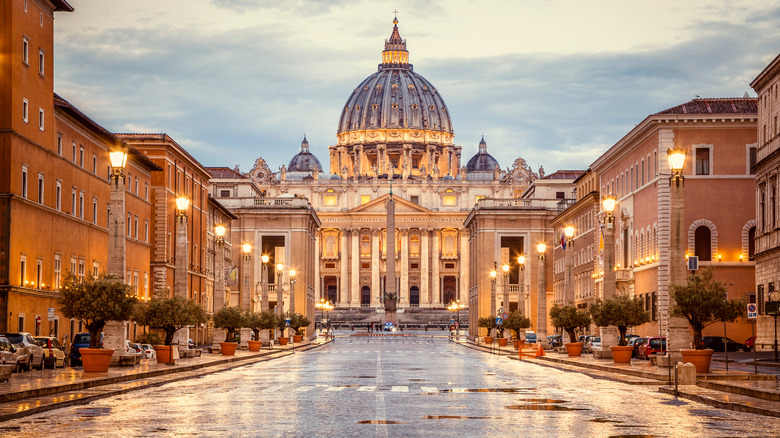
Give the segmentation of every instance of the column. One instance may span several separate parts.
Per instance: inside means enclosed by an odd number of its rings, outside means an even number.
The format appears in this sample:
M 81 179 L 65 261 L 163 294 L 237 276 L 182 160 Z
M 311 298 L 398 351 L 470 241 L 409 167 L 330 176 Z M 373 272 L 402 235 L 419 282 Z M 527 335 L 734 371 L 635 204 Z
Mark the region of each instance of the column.
M 251 310 L 251 284 L 250 280 L 251 262 L 251 258 L 249 254 L 242 254 L 242 261 L 240 275 L 240 305 L 242 309 L 246 311 Z
M 399 298 L 401 297 L 400 303 L 405 303 L 408 307 L 410 304 L 408 277 L 409 271 L 409 250 L 408 239 L 409 229 L 401 229 L 399 232 L 401 244 L 401 270 Z
M 189 300 L 188 289 L 188 257 L 187 225 L 188 223 L 186 214 L 179 214 L 176 220 L 175 261 L 174 284 L 173 294 Z M 184 345 L 186 348 L 189 337 L 189 328 L 183 328 L 176 332 L 172 341 L 173 344 Z
M 438 229 L 433 229 L 432 235 L 433 243 L 432 255 L 431 262 L 432 262 L 431 271 L 432 280 L 431 287 L 432 297 L 431 303 L 437 305 L 441 305 L 441 299 L 439 271 L 439 266 L 441 258 L 439 247 L 440 233 Z
M 126 282 L 126 228 L 125 217 L 126 213 L 125 204 L 125 175 L 115 175 L 110 180 L 111 188 L 109 206 L 109 233 L 107 274 L 118 277 L 121 281 Z M 124 341 L 127 337 L 126 324 L 121 321 L 108 321 L 104 328 L 104 347 L 114 349 L 113 361 L 124 353 Z
M 384 303 L 380 301 L 380 291 L 379 270 L 380 266 L 379 243 L 381 232 L 379 229 L 373 228 L 371 231 L 371 279 L 371 307 L 380 307 L 384 308 Z
M 670 182 L 670 234 L 669 269 L 669 285 L 666 291 L 668 298 L 668 305 L 665 310 L 667 314 L 658 319 L 666 319 L 668 324 L 666 332 L 667 348 L 672 363 L 677 363 L 681 358 L 680 349 L 691 349 L 692 341 L 687 320 L 680 317 L 672 317 L 671 312 L 675 305 L 675 301 L 671 293 L 671 285 L 678 284 L 686 284 L 686 263 L 685 254 L 687 250 L 686 227 L 685 228 L 683 183 L 680 178 Z
M 350 288 L 352 292 L 352 296 L 350 302 L 351 307 L 361 307 L 361 289 L 359 280 L 360 268 L 360 259 L 359 246 L 360 234 L 359 236 L 360 228 L 352 228 L 350 231 L 352 244 L 349 256 L 351 259 L 351 283 Z
M 567 239 L 567 245 L 564 251 L 564 260 L 565 264 L 564 271 L 564 282 L 563 305 L 574 305 L 574 299 L 573 274 L 572 275 L 573 267 L 573 255 L 574 251 L 573 244 L 573 239 Z
M 541 342 L 546 342 L 547 332 L 546 286 L 545 252 L 539 252 L 538 286 L 537 297 L 537 320 L 536 325 L 537 339 Z
M 604 257 L 603 268 L 602 291 L 601 299 L 606 300 L 612 298 L 616 293 L 616 273 L 614 269 L 615 247 L 615 221 L 614 217 L 609 216 L 605 218 L 604 239 Z M 599 327 L 599 333 L 602 339 L 602 352 L 611 356 L 611 351 L 608 347 L 618 345 L 619 331 L 614 325 L 610 327 Z
M 347 234 L 348 231 L 345 229 L 340 230 L 341 235 L 340 240 L 340 246 L 339 250 L 341 255 L 340 260 L 340 297 L 339 301 L 340 305 L 345 307 L 350 306 L 349 279 L 348 271 L 349 263 L 348 253 Z
M 224 244 L 220 243 L 215 245 L 215 266 L 213 298 L 213 312 L 216 312 L 223 308 L 225 304 L 225 285 L 224 262 Z M 224 342 L 226 338 L 226 330 L 213 328 L 212 345 L 219 345 L 220 342 Z
M 526 273 L 524 264 L 519 266 L 519 282 L 517 299 L 518 305 L 518 310 L 522 311 L 523 315 L 524 315 L 530 318 L 530 303 L 527 296 L 525 288 L 525 277 Z
M 469 257 L 469 237 L 468 230 L 464 229 L 460 231 L 460 242 L 461 246 L 459 255 L 460 267 L 459 292 L 457 298 L 461 300 L 462 303 L 466 303 L 468 296 L 468 289 L 469 279 L 468 275 Z
M 321 232 L 319 231 L 315 233 L 315 246 L 314 269 L 314 278 L 315 280 L 314 285 L 315 289 L 314 293 L 315 295 L 315 300 L 318 301 L 325 296 L 322 287 L 320 277 L 321 251 L 320 241 L 321 243 Z
M 429 292 L 430 277 L 427 275 L 429 271 L 429 234 L 430 230 L 424 227 L 421 231 L 420 253 L 421 267 L 420 290 L 420 303 L 421 307 L 429 307 L 429 303 L 431 302 Z

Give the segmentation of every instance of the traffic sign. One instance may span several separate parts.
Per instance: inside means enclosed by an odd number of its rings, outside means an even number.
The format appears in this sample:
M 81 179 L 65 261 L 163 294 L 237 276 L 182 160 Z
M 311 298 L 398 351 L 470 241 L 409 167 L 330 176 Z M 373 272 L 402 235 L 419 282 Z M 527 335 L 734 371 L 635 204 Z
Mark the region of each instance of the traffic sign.
M 757 307 L 755 303 L 751 303 L 747 304 L 747 309 L 748 319 L 756 319 L 757 317 Z
M 290 318 L 285 318 L 285 325 L 286 327 L 290 327 L 290 322 L 291 322 Z
M 503 305 L 501 308 L 500 306 L 497 312 L 497 316 L 501 316 L 503 312 Z
M 505 321 L 509 316 L 509 314 L 507 313 L 503 313 L 502 316 L 502 317 Z
M 699 258 L 698 256 L 689 256 L 688 261 L 687 259 L 688 270 L 694 271 L 698 270 L 698 266 Z
M 55 319 L 55 309 L 53 308 L 48 308 L 48 314 L 47 312 L 48 320 L 49 321 L 54 321 Z
M 503 321 L 504 320 L 500 317 L 497 317 L 495 322 L 497 326 L 498 325 L 502 325 Z

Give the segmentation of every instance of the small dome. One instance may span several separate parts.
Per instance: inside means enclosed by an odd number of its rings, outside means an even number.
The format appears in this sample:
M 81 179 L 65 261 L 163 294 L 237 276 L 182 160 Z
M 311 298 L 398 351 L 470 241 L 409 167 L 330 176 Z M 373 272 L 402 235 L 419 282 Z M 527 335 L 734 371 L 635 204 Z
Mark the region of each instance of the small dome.
M 290 160 L 287 171 L 290 172 L 311 172 L 316 170 L 321 173 L 322 169 L 322 166 L 319 161 L 309 150 L 309 144 L 305 135 L 301 145 L 301 151 Z
M 450 175 L 446 175 L 441 179 L 446 180 L 454 180 L 455 178 Z
M 479 152 L 469 160 L 466 166 L 467 172 L 494 172 L 495 167 L 499 165 L 498 161 L 487 152 L 487 146 L 483 136 L 479 144 Z
M 333 174 L 330 178 L 330 180 L 341 180 L 341 177 L 337 174 Z

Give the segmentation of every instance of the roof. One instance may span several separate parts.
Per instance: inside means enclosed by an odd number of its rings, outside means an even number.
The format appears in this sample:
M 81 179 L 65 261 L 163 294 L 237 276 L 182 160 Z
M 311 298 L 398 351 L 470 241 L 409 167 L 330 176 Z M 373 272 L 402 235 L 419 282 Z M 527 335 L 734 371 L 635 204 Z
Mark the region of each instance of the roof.
M 216 179 L 246 179 L 248 178 L 235 170 L 227 167 L 206 167 L 206 170 Z
M 692 114 L 738 114 L 757 113 L 757 99 L 753 98 L 697 98 L 690 101 L 657 113 L 657 115 Z
M 238 219 L 238 217 L 229 210 L 222 204 L 210 195 L 208 195 L 208 200 L 209 204 L 213 205 L 214 207 L 222 212 L 229 217 L 234 220 Z
M 780 73 L 780 54 L 774 58 L 750 84 L 753 89 L 757 91 L 764 88 L 767 84 L 770 81 Z
M 152 171 L 161 171 L 163 169 L 133 147 L 128 145 L 120 139 L 93 120 L 69 102 L 54 92 L 54 106 L 58 109 L 68 114 L 80 123 L 104 139 L 111 146 L 126 149 L 128 150 L 128 155 Z
M 548 180 L 546 179 L 563 180 L 575 180 L 587 172 L 584 170 L 559 170 L 551 174 L 545 176 L 540 179 Z
M 52 0 L 52 4 L 54 5 L 54 11 L 56 12 L 60 11 L 65 12 L 73 12 L 74 8 L 65 0 Z

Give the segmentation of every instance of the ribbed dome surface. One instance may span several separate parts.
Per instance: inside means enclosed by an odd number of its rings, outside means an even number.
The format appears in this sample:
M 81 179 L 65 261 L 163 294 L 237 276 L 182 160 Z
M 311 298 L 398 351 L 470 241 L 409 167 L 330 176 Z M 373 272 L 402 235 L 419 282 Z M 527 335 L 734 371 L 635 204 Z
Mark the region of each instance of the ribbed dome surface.
M 469 160 L 466 166 L 467 172 L 492 172 L 499 163 L 494 157 L 487 153 L 487 145 L 483 137 L 479 144 L 479 152 Z
M 421 129 L 453 133 L 451 119 L 445 103 L 432 84 L 423 77 L 413 71 L 413 66 L 408 63 L 408 54 L 405 40 L 401 39 L 398 31 L 397 20 L 394 20 L 395 25 L 390 39 L 386 40 L 383 55 L 383 63 L 379 65 L 379 70 L 364 80 L 354 91 L 347 101 L 339 121 L 338 134 L 357 130 L 390 128 Z
M 312 172 L 316 169 L 321 172 L 322 170 L 322 166 L 319 161 L 309 150 L 309 144 L 305 136 L 301 145 L 301 151 L 290 160 L 287 172 Z

